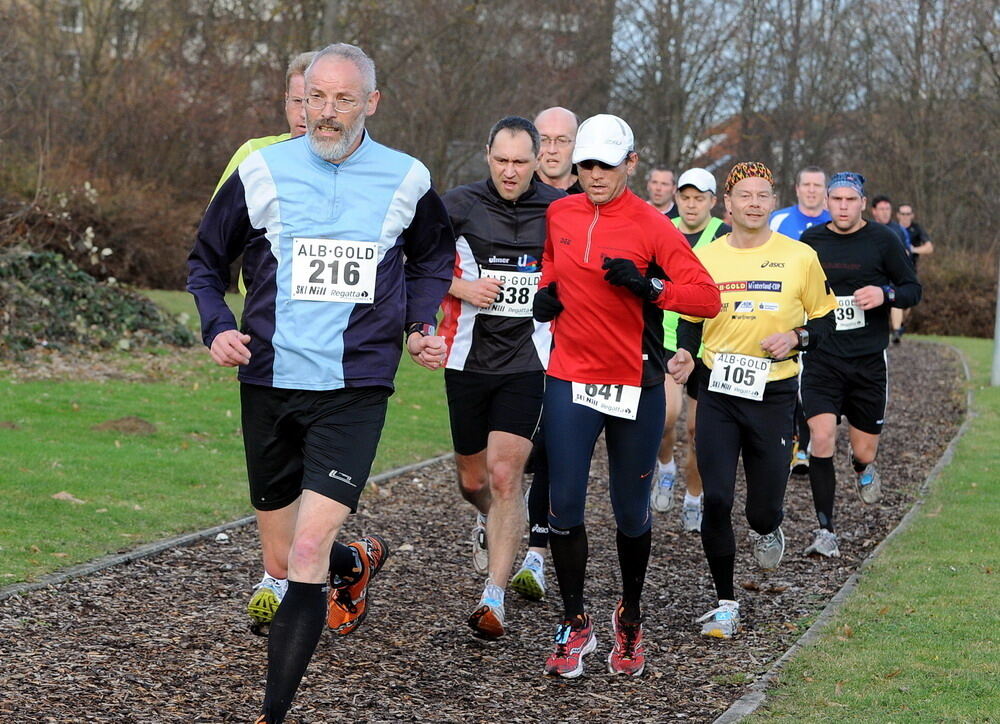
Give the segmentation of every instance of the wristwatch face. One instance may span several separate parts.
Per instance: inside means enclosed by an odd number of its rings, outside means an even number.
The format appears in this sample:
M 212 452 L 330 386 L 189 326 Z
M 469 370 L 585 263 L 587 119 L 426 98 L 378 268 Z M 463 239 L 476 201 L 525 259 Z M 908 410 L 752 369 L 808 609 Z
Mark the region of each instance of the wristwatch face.
M 659 295 L 663 291 L 664 287 L 663 281 L 657 278 L 651 279 L 651 285 L 655 295 Z
M 799 346 L 804 348 L 808 345 L 809 339 L 809 332 L 804 329 L 800 330 L 797 330 L 796 334 L 797 334 L 799 342 Z

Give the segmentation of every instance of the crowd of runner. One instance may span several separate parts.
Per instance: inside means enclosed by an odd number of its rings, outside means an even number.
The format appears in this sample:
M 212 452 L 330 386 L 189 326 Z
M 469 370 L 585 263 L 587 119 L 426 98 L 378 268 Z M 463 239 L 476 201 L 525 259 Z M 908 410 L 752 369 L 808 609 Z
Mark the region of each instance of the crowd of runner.
M 437 196 L 423 163 L 374 141 L 363 125 L 379 106 L 374 63 L 354 45 L 338 44 L 293 59 L 285 81 L 289 134 L 247 141 L 226 169 L 200 226 L 189 260 L 189 288 L 198 303 L 204 342 L 218 365 L 237 367 L 251 501 L 257 513 L 264 572 L 246 607 L 255 631 L 268 634 L 268 674 L 260 724 L 282 722 L 325 627 L 342 636 L 356 632 L 369 611 L 368 588 L 391 552 L 383 537 L 373 534 L 345 546 L 336 536 L 358 504 L 374 459 L 401 350 L 430 371 L 443 368 L 460 496 L 472 505 L 471 569 L 485 579 L 479 601 L 469 603 L 468 625 L 475 637 L 496 641 L 507 633 L 507 588 L 533 601 L 546 596 L 545 558 L 549 550 L 563 609 L 543 668 L 548 675 L 574 679 L 597 646 L 598 619 L 586 606 L 588 550 L 586 499 L 595 444 L 605 436 L 621 585 L 620 600 L 610 613 L 608 671 L 638 677 L 645 668 L 642 596 L 655 520 L 699 534 L 714 587 L 699 622 L 702 636 L 729 639 L 741 631 L 740 607 L 733 584 L 737 542 L 731 520 L 739 462 L 745 471 L 749 542 L 756 565 L 773 571 L 785 556 L 784 501 L 789 474 L 809 475 L 818 524 L 805 555 L 839 557 L 834 515 L 836 430 L 846 417 L 857 493 L 862 504 L 877 505 L 883 484 L 875 461 L 887 398 L 887 345 L 902 338 L 904 311 L 920 302 L 915 260 L 934 247 L 905 204 L 895 225 L 888 197 L 875 197 L 869 221 L 864 176 L 807 166 L 796 177 L 797 204 L 777 210 L 773 175 L 766 165 L 748 160 L 722 170 L 725 221 L 712 215 L 720 196 L 715 172 L 652 166 L 643 200 L 629 186 L 641 163 L 632 130 L 622 118 L 602 113 L 582 121 L 566 108 L 547 108 L 532 120 L 505 116 L 484 134 L 488 177 Z M 225 302 L 231 266 L 239 257 L 246 305 L 239 325 Z M 686 467 L 678 474 L 676 427 L 686 415 Z M 676 524 L 672 519 L 679 480 L 686 483 Z M 516 568 L 526 528 L 528 549 Z

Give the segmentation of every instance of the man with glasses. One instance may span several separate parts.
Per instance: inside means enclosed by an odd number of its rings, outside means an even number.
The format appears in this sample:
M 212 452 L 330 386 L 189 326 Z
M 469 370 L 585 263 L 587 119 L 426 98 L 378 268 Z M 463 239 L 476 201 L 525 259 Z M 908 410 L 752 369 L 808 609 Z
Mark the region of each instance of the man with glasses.
M 543 435 L 540 428 L 534 438 L 532 451 L 525 468 L 532 476 L 526 499 L 529 530 L 527 551 L 521 566 L 511 579 L 511 589 L 530 600 L 543 599 L 546 588 L 544 566 L 544 557 L 548 544 L 549 483 L 547 460 Z M 564 191 L 569 195 L 583 193 L 572 159 L 578 125 L 577 114 L 562 107 L 554 107 L 543 110 L 536 117 L 534 123 L 540 135 L 540 154 L 535 179 L 542 183 Z M 478 553 L 485 560 L 485 550 Z
M 565 108 L 557 106 L 542 110 L 533 121 L 540 136 L 540 152 L 537 176 L 542 182 L 571 194 L 583 192 L 571 159 L 578 126 L 578 118 L 575 113 Z
M 286 70 L 286 87 L 284 101 L 285 114 L 289 129 L 288 133 L 249 139 L 235 151 L 213 191 L 214 196 L 243 160 L 252 152 L 278 142 L 301 136 L 306 133 L 305 100 L 305 83 L 304 74 L 316 52 L 306 52 L 293 57 Z
M 702 347 L 696 426 L 698 464 L 705 492 L 701 537 L 718 604 L 700 618 L 702 635 L 729 640 L 740 630 L 739 606 L 733 585 L 736 545 L 731 516 L 734 503 L 737 467 L 741 457 L 746 475 L 746 514 L 756 562 L 764 570 L 776 569 L 786 548 L 781 526 L 798 388 L 798 351 L 811 348 L 833 329 L 836 303 L 814 250 L 768 228 L 767 219 L 775 204 L 771 171 L 761 162 L 736 163 L 726 181 L 725 203 L 732 215 L 732 232 L 695 252 L 715 280 L 722 294 L 722 312 L 712 320 L 683 315 L 678 326 L 678 351 L 670 364 L 676 382 L 683 383 L 694 368 L 694 357 Z
M 213 197 L 245 158 L 254 151 L 276 143 L 298 137 L 306 133 L 304 95 L 304 73 L 316 52 L 306 52 L 295 56 L 289 64 L 286 73 L 286 87 L 284 106 L 289 133 L 249 139 L 235 151 L 219 180 L 213 192 Z M 275 579 L 266 572 L 257 588 L 257 592 L 248 605 L 248 612 L 254 627 L 266 626 L 271 620 L 284 592 L 285 579 Z M 238 281 L 238 286 L 241 293 L 246 295 L 246 285 L 241 271 Z
M 909 257 L 916 273 L 920 258 L 933 253 L 934 248 L 929 235 L 914 219 L 914 212 L 911 204 L 900 204 L 897 209 L 897 220 L 900 226 L 909 235 Z M 905 330 L 905 324 L 909 317 L 911 308 L 901 309 L 894 307 L 891 311 L 891 326 L 893 330 L 893 342 L 898 345 Z
M 838 558 L 840 550 L 834 528 L 835 470 L 833 460 L 836 442 L 836 429 L 842 416 L 846 415 L 857 493 L 865 504 L 873 505 L 881 498 L 881 481 L 875 462 L 887 401 L 887 347 L 891 310 L 911 307 L 920 301 L 921 288 L 896 236 L 882 224 L 868 222 L 861 217 L 865 206 L 864 177 L 856 172 L 835 173 L 828 186 L 828 204 L 833 220 L 803 233 L 802 241 L 816 250 L 838 302 L 836 329 L 806 359 L 802 376 L 802 402 L 812 435 L 809 475 L 819 527 L 805 553 Z
M 418 160 L 377 143 L 365 132 L 365 119 L 375 113 L 379 99 L 373 62 L 360 48 L 338 43 L 319 51 L 306 71 L 307 135 L 252 152 L 225 183 L 207 209 L 189 260 L 188 288 L 198 303 L 204 341 L 218 365 L 239 367 L 243 431 L 252 504 L 256 508 L 264 555 L 287 565 L 288 588 L 269 628 L 267 685 L 259 724 L 282 722 L 326 624 L 340 636 L 355 632 L 368 613 L 367 588 L 389 554 L 384 540 L 372 534 L 346 547 L 335 540 L 348 515 L 355 510 L 371 469 L 399 359 L 402 339 L 414 361 L 433 370 L 441 367 L 445 354 L 444 340 L 434 334 L 435 313 L 451 282 L 455 245 L 447 213 L 431 185 L 428 171 Z M 248 290 L 241 329 L 224 300 L 231 262 L 242 253 Z
M 489 179 L 453 189 L 443 196 L 456 237 L 456 256 L 453 282 L 444 303 L 441 331 L 448 346 L 445 380 L 461 495 L 478 509 L 476 531 L 485 527 L 485 540 L 473 539 L 473 561 L 476 572 L 488 575 L 480 601 L 468 621 L 476 637 L 495 640 L 505 634 L 504 594 L 524 528 L 523 473 L 540 416 L 546 364 L 551 344 L 549 325 L 532 320 L 532 300 L 538 283 L 545 232 L 545 213 L 550 203 L 566 194 L 533 178 L 539 157 L 539 132 L 524 117 L 501 118 L 490 130 L 486 150 Z
M 676 228 L 659 212 L 627 189 L 638 162 L 631 128 L 619 117 L 602 114 L 587 119 L 580 127 L 573 155 L 585 193 L 558 200 L 549 206 L 542 278 L 534 303 L 534 319 L 553 322 L 554 342 L 546 378 L 543 425 L 550 469 L 550 545 L 564 609 L 545 668 L 546 674 L 572 679 L 583 674 L 583 656 L 596 648 L 593 622 L 585 609 L 583 596 L 589 545 L 584 520 L 589 472 L 595 443 L 603 429 L 608 450 L 610 496 L 617 526 L 616 537 L 623 593 L 611 616 L 615 641 L 607 663 L 613 674 L 641 675 L 645 662 L 640 601 L 648 563 L 651 540 L 650 487 L 664 420 L 664 360 L 662 310 L 668 309 L 711 317 L 719 311 L 719 291 Z
M 250 139 L 238 148 L 227 165 L 213 193 L 213 198 L 242 162 L 254 151 L 291 138 L 296 138 L 306 133 L 305 100 L 305 72 L 316 52 L 306 52 L 295 56 L 289 64 L 286 73 L 285 111 L 290 133 Z M 274 557 L 269 549 L 264 549 L 264 571 L 260 582 L 254 586 L 255 590 L 247 605 L 247 613 L 251 621 L 251 629 L 260 633 L 273 619 L 287 588 L 285 555 Z M 241 293 L 246 294 L 246 287 L 241 271 L 238 282 Z

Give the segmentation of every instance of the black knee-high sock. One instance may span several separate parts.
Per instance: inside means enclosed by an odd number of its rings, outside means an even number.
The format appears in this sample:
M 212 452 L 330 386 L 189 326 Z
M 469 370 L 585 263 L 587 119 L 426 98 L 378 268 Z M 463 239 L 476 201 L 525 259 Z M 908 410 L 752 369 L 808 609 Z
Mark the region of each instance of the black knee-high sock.
M 618 530 L 616 534 L 616 541 L 622 579 L 623 592 L 622 603 L 623 607 L 622 618 L 626 623 L 637 623 L 641 621 L 640 601 L 646 574 L 651 547 L 651 529 L 637 537 L 628 537 Z
M 584 614 L 583 594 L 587 560 L 589 551 L 585 525 L 581 524 L 566 530 L 552 529 L 549 541 L 552 558 L 564 605 L 565 618 L 568 620 Z
M 528 496 L 528 515 L 530 527 L 528 541 L 528 547 L 544 548 L 548 546 L 549 538 L 548 513 L 549 507 L 549 481 L 547 468 L 537 463 Z
M 528 547 L 544 548 L 548 546 L 549 532 L 548 518 L 549 504 L 549 476 L 547 452 L 540 434 L 536 434 L 531 454 L 528 463 L 528 468 L 533 474 L 531 486 L 529 490 L 527 505 L 528 509 L 529 530 Z
M 361 565 L 356 548 L 335 541 L 330 556 L 330 578 L 332 582 L 339 578 L 339 582 L 348 583 L 353 583 L 361 572 Z
M 270 627 L 268 641 L 268 671 L 263 711 L 269 724 L 280 724 L 291 705 L 292 700 L 321 636 L 326 616 L 326 598 L 323 583 L 302 583 L 289 580 L 287 591 Z
M 735 600 L 733 578 L 735 554 L 717 556 L 706 556 L 716 590 L 718 599 Z
M 816 513 L 820 527 L 834 532 L 833 517 L 836 482 L 836 475 L 832 457 L 819 457 L 810 455 L 809 476 Z

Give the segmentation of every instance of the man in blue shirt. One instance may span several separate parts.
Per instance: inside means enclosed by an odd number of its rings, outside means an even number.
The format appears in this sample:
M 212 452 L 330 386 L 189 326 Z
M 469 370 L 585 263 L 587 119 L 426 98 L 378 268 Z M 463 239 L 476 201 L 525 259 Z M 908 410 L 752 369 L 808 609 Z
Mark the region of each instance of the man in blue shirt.
M 831 221 L 831 217 L 826 207 L 826 174 L 819 166 L 808 166 L 799 171 L 795 188 L 798 204 L 774 211 L 770 217 L 769 226 L 773 230 L 798 241 L 805 229 Z M 796 475 L 804 475 L 808 473 L 808 448 L 810 440 L 810 434 L 799 403 L 795 413 L 797 432 L 792 462 L 791 472 Z
M 799 171 L 795 188 L 797 204 L 774 211 L 770 217 L 769 225 L 772 230 L 798 240 L 803 232 L 812 226 L 828 222 L 832 219 L 826 208 L 825 186 L 826 182 L 825 172 L 817 166 L 808 166 Z

